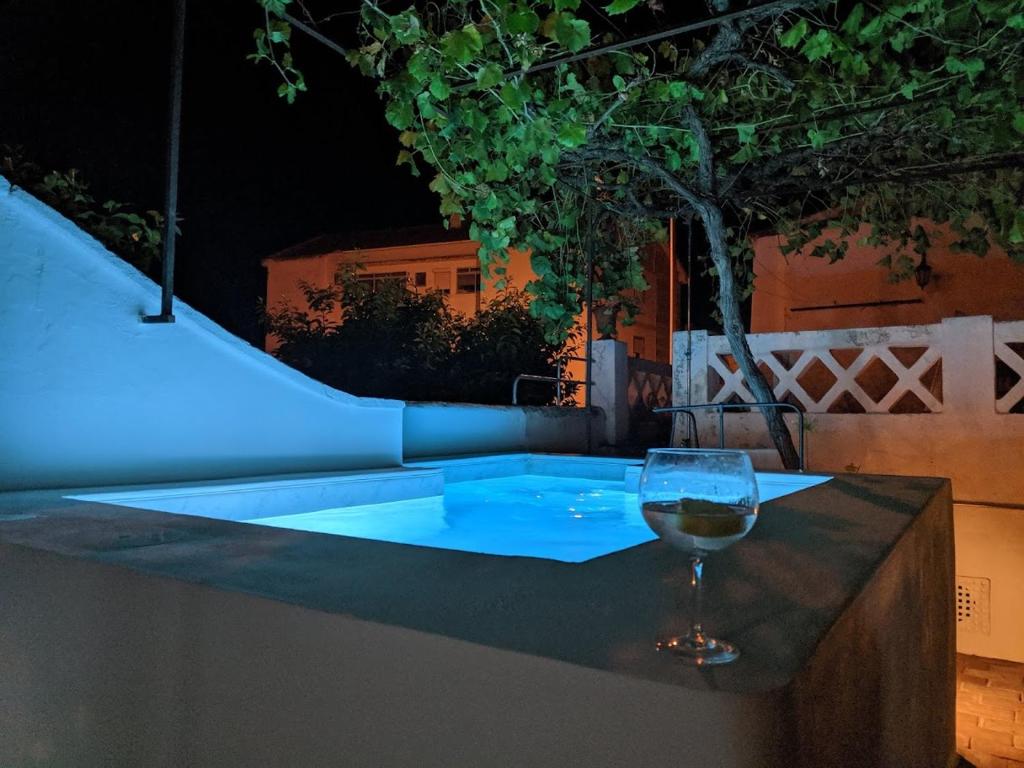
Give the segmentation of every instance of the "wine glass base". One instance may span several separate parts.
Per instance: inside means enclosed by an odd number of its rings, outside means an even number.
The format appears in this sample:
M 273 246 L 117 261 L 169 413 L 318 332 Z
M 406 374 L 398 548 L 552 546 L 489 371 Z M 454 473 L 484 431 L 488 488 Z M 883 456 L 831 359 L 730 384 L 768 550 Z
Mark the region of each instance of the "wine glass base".
M 670 653 L 684 663 L 696 666 L 719 665 L 735 661 L 740 655 L 739 649 L 734 645 L 724 641 L 707 638 L 698 643 L 688 636 L 680 636 L 657 641 L 656 646 L 658 650 Z

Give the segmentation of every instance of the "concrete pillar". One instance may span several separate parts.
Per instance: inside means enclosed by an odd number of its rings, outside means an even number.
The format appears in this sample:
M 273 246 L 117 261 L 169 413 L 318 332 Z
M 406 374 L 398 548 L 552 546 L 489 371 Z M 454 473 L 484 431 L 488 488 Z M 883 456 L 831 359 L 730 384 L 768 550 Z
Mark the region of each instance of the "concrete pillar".
M 673 378 L 672 401 L 673 405 L 699 404 L 708 402 L 708 333 L 703 331 L 680 331 L 673 334 Z M 675 415 L 674 433 L 675 445 L 681 445 L 681 441 L 688 433 L 688 419 L 681 415 Z M 706 435 L 706 427 L 702 425 L 709 419 L 708 415 L 697 413 L 697 420 Z
M 593 355 L 592 375 L 594 383 L 592 391 L 592 404 L 602 409 L 605 415 L 605 442 L 610 446 L 623 445 L 629 436 L 628 371 L 628 355 L 626 343 L 616 340 L 608 340 L 595 340 L 592 345 Z

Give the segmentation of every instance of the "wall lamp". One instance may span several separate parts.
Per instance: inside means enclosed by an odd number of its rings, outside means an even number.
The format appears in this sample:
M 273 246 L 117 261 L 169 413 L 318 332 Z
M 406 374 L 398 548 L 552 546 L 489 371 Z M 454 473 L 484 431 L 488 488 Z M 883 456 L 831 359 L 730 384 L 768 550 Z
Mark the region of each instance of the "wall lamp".
M 923 289 L 929 284 L 933 273 L 933 268 L 928 264 L 926 254 L 922 254 L 921 261 L 914 270 L 914 274 L 915 280 L 918 286 Z

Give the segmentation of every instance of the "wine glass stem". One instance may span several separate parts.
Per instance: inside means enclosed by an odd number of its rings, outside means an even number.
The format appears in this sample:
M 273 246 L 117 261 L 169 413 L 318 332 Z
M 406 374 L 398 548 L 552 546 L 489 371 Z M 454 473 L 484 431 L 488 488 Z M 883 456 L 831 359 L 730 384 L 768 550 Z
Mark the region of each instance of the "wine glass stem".
M 704 645 L 705 639 L 702 626 L 703 610 L 703 582 L 702 578 L 703 572 L 703 559 L 698 556 L 693 556 L 690 561 L 691 619 L 690 639 L 694 644 L 699 646 Z

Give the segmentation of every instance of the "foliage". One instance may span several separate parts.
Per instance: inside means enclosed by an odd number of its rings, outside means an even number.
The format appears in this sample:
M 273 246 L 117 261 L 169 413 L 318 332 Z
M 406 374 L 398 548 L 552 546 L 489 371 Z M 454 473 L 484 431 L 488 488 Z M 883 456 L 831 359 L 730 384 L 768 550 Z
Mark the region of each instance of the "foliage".
M 716 277 L 723 327 L 748 384 L 758 399 L 774 398 L 746 343 L 737 302 L 752 287 L 750 232 L 773 231 L 788 235 L 790 248 L 814 242 L 815 255 L 841 259 L 852 233 L 865 224 L 869 243 L 890 247 L 890 263 L 901 273 L 929 243 L 921 219 L 949 223 L 959 235 L 959 247 L 982 255 L 993 243 L 1024 259 L 1024 213 L 1021 209 L 1024 119 L 1024 0 L 881 0 L 858 2 L 795 0 L 761 3 L 710 0 L 708 7 L 723 19 L 651 46 L 627 46 L 580 58 L 571 55 L 619 38 L 615 26 L 577 0 L 460 0 L 417 4 L 399 13 L 388 13 L 374 0 L 363 0 L 360 47 L 349 54 L 350 62 L 378 82 L 387 119 L 400 135 L 397 162 L 417 173 L 429 168 L 442 215 L 468 215 L 483 265 L 501 277 L 507 247 L 530 248 L 537 280 L 529 286 L 535 311 L 556 338 L 579 311 L 589 249 L 601 276 L 613 255 L 634 266 L 640 257 L 635 248 L 618 251 L 600 233 L 617 230 L 635 245 L 669 217 L 694 218 L 707 237 L 708 270 Z M 638 0 L 614 0 L 604 8 L 629 29 L 654 12 Z M 609 268 L 600 290 L 609 297 L 631 288 L 636 269 Z M 767 416 L 786 462 L 796 459 L 778 414 Z M 601 226 L 606 217 L 615 217 L 615 228 Z
M 948 0 L 844 4 L 796 0 L 760 10 L 657 48 L 630 48 L 535 72 L 535 65 L 597 43 L 596 18 L 586 18 L 580 0 L 451 0 L 391 14 L 369 0 L 362 10 L 362 45 L 349 60 L 379 82 L 388 121 L 400 132 L 398 164 L 430 168 L 443 213 L 470 215 L 483 264 L 501 277 L 506 247 L 531 248 L 538 281 L 530 286 L 536 312 L 558 331 L 569 327 L 578 310 L 583 282 L 585 234 L 598 234 L 581 214 L 587 201 L 597 199 L 636 244 L 666 216 L 697 214 L 694 196 L 705 196 L 723 209 L 732 267 L 748 291 L 751 253 L 745 235 L 753 229 L 784 231 L 796 248 L 836 225 L 840 236 L 818 245 L 816 254 L 839 259 L 860 223 L 870 224 L 869 242 L 893 245 L 892 264 L 905 269 L 911 253 L 928 246 L 915 216 L 954 224 L 964 249 L 982 253 L 993 242 L 1024 259 L 1024 214 L 1020 206 L 1019 149 L 1023 130 L 1021 48 L 1024 2 L 1011 0 L 965 3 Z M 642 286 L 636 250 L 598 237 L 598 299 Z M 605 8 L 611 14 L 644 13 L 639 0 L 616 0 Z M 807 226 L 806 215 L 818 211 L 830 214 Z M 613 259 L 625 260 L 630 269 L 611 268 Z M 731 10 L 728 3 L 716 0 L 715 11 Z
M 471 318 L 452 312 L 440 292 L 417 293 L 396 282 L 378 284 L 375 290 L 358 280 L 350 267 L 340 270 L 331 286 L 324 288 L 301 282 L 306 308 L 280 307 L 266 313 L 267 329 L 282 342 L 274 354 L 290 365 L 327 384 L 356 395 L 421 400 L 509 404 L 514 377 L 522 373 L 553 375 L 556 361 L 566 361 L 566 345 L 546 342 L 542 325 L 530 315 L 528 298 L 521 291 L 505 290 Z M 522 385 L 523 403 L 549 402 L 554 388 Z
M 162 245 L 164 216 L 153 209 L 139 213 L 126 204 L 110 200 L 99 204 L 89 190 L 89 186 L 77 170 L 44 172 L 39 166 L 25 159 L 20 149 L 4 146 L 0 152 L 0 171 L 13 185 L 24 188 L 72 220 L 103 243 L 106 247 L 143 271 L 149 272 L 160 260 Z
M 294 102 L 298 93 L 307 89 L 302 73 L 295 68 L 290 48 L 291 25 L 276 16 L 284 12 L 289 0 L 261 0 L 261 4 L 264 8 L 264 26 L 255 29 L 253 34 L 256 50 L 247 56 L 248 60 L 258 63 L 267 62 L 276 70 L 281 80 L 276 93 L 290 104 Z

